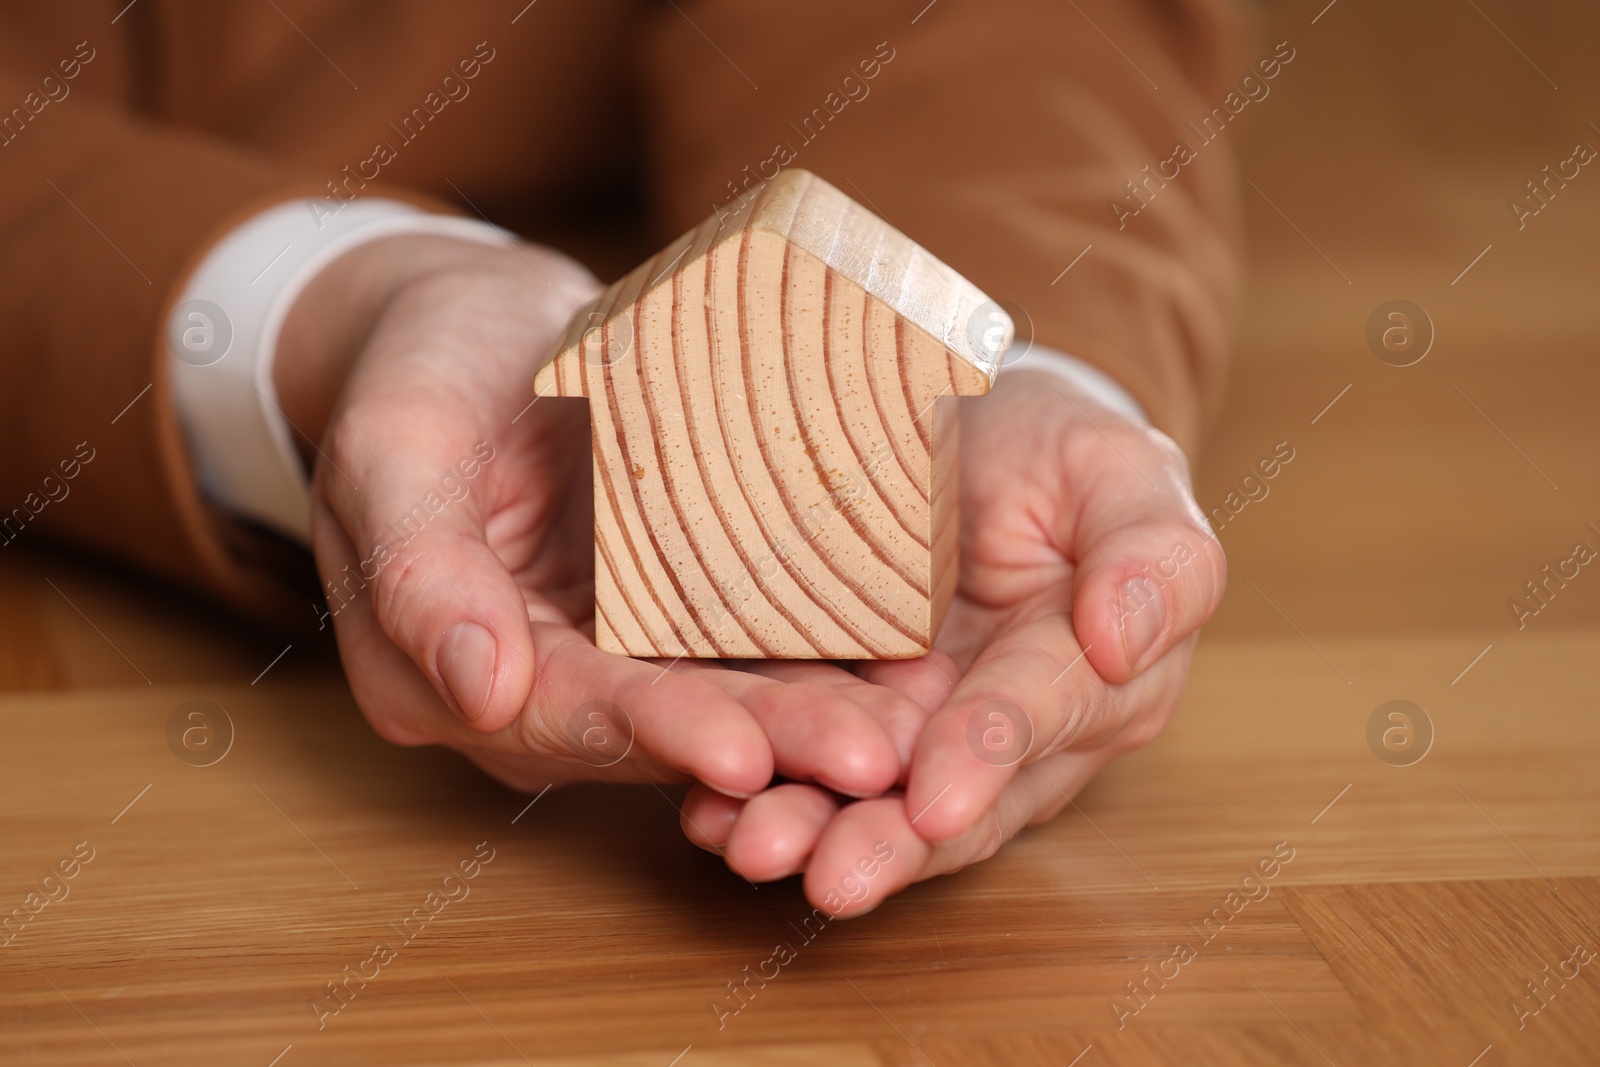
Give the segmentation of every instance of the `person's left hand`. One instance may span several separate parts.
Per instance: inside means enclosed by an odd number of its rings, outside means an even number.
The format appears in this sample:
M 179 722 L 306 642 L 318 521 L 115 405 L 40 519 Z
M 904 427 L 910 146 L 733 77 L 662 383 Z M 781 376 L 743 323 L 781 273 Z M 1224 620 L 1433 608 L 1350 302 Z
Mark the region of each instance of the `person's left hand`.
M 1051 374 L 1018 370 L 1009 372 L 987 397 L 963 401 L 961 583 L 934 652 L 919 660 L 858 664 L 860 678 L 909 695 L 927 715 L 901 791 L 853 803 L 813 784 L 783 783 L 745 801 L 694 786 L 683 804 L 685 833 L 697 843 L 723 851 L 730 866 L 750 879 L 776 879 L 803 871 L 810 902 L 840 917 L 862 914 L 907 885 L 988 858 L 1025 826 L 1051 819 L 1105 764 L 1157 737 L 1177 705 L 1198 629 L 1214 612 L 1226 583 L 1225 556 L 1193 498 L 1186 458 L 1167 436 L 1074 392 Z M 777 663 L 749 667 L 778 677 L 796 667 Z

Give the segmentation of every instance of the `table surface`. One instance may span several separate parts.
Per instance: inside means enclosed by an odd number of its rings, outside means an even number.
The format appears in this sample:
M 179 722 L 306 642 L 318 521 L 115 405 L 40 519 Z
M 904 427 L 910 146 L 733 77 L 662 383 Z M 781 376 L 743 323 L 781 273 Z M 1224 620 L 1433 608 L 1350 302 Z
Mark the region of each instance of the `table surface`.
M 1373 0 L 1271 6 L 1266 40 L 1291 40 L 1298 57 L 1240 120 L 1254 271 L 1234 382 L 1197 477 L 1201 504 L 1217 506 L 1257 458 L 1289 440 L 1297 457 L 1220 532 L 1234 567 L 1228 599 L 1201 643 L 1183 706 L 1162 738 L 1104 772 L 1057 820 L 1026 833 L 986 864 L 913 888 L 862 921 L 817 925 L 794 882 L 752 887 L 680 838 L 673 790 L 575 788 L 532 799 L 498 787 L 450 752 L 394 749 L 369 733 L 326 650 L 291 648 L 162 588 L 21 540 L 0 561 L 0 912 L 48 889 L 54 898 L 0 949 L 0 1063 L 480 1064 L 1213 1064 L 1593 1064 L 1600 1007 L 1600 577 L 1583 570 L 1520 627 L 1507 603 L 1582 540 L 1600 549 L 1600 367 L 1595 360 L 1600 177 L 1580 176 L 1520 232 L 1504 202 L 1581 138 L 1600 146 L 1593 6 L 1420 3 L 1395 12 Z M 1437 332 L 1426 359 L 1403 369 L 1376 360 L 1363 338 L 1368 314 L 1394 297 L 1425 306 Z M 234 726 L 231 748 L 206 768 L 175 759 L 166 734 L 173 710 L 193 699 L 221 705 Z M 1410 700 L 1421 760 L 1369 741 L 1369 720 L 1389 700 Z M 336 978 L 375 967 L 327 1015 L 312 1008 Z M 781 944 L 794 955 L 769 981 L 750 980 Z

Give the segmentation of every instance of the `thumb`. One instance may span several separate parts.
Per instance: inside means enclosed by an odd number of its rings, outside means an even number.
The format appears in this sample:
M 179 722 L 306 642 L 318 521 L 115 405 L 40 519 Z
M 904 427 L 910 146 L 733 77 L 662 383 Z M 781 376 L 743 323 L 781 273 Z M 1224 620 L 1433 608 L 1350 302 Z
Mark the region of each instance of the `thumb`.
M 1073 616 L 1077 640 L 1098 674 L 1109 682 L 1122 683 L 1138 675 L 1195 632 L 1214 612 L 1225 588 L 1227 567 L 1221 545 L 1203 520 L 1189 490 L 1186 468 L 1174 446 L 1138 449 L 1125 443 L 1123 453 L 1134 454 L 1139 470 L 1116 456 L 1106 456 L 1084 497 L 1076 535 Z
M 496 461 L 496 449 L 487 440 L 470 443 L 470 435 L 418 433 L 413 426 L 394 436 L 375 426 L 365 433 L 338 432 L 332 459 L 318 465 L 317 481 L 333 514 L 356 545 L 361 562 L 330 578 L 330 596 L 370 595 L 370 608 L 382 630 L 428 678 L 447 705 L 474 729 L 490 732 L 504 728 L 518 716 L 532 691 L 535 672 L 528 610 L 521 588 L 486 540 L 485 527 L 490 506 L 484 469 Z

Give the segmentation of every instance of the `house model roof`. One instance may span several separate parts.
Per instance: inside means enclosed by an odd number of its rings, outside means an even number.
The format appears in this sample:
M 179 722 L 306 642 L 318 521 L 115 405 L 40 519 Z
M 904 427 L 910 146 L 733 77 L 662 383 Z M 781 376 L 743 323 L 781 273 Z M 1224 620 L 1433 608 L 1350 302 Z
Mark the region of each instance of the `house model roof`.
M 668 282 L 685 262 L 700 258 L 716 246 L 751 230 L 782 237 L 882 302 L 950 352 L 969 362 L 992 385 L 1001 359 L 1015 336 L 1010 318 L 989 297 L 945 263 L 826 181 L 806 170 L 789 169 L 669 245 L 653 259 L 617 282 L 574 319 L 557 346 L 557 352 L 582 345 L 589 332 L 639 300 L 647 290 Z

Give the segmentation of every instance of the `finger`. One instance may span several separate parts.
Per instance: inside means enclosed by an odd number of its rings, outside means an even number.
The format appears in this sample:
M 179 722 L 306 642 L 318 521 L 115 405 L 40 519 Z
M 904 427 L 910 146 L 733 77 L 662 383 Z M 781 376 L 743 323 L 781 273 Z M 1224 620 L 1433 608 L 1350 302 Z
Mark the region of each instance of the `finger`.
M 884 690 L 900 694 L 910 705 L 901 702 L 874 712 L 901 754 L 902 773 L 897 785 L 904 786 L 917 741 L 928 721 L 948 700 L 961 675 L 950 655 L 934 649 L 924 656 L 909 660 L 883 661 L 864 661 L 856 665 L 856 674 L 872 688 L 869 695 L 856 698 L 874 710 L 881 699 L 877 694 Z
M 531 751 L 509 728 L 490 735 L 472 729 L 450 710 L 410 658 L 383 633 L 365 600 L 334 613 L 332 620 L 353 698 L 376 733 L 392 743 L 411 746 L 444 743 L 464 755 L 490 776 L 516 790 L 534 794 L 554 785 L 587 779 L 673 782 L 683 775 L 650 760 L 642 748 L 636 748 L 628 760 L 616 766 L 584 767 L 572 759 L 562 760 Z M 354 549 L 347 547 L 345 558 L 354 559 Z
M 912 813 L 900 797 L 885 797 L 848 805 L 829 823 L 813 851 L 804 875 L 807 900 L 838 918 L 853 918 L 871 911 L 889 897 L 915 883 L 987 859 L 1026 826 L 1040 823 L 1055 815 L 1113 756 L 1107 752 L 1061 754 L 1024 768 L 984 817 L 964 835 L 943 845 L 930 844 L 911 823 Z
M 773 751 L 766 733 L 747 708 L 705 674 L 670 671 L 627 657 L 601 652 L 581 634 L 565 626 L 537 622 L 531 626 L 536 661 L 540 664 L 532 700 L 513 728 L 532 749 L 605 767 L 624 758 L 634 744 L 649 758 L 732 796 L 750 797 L 768 785 L 774 773 Z
M 930 721 L 918 743 L 907 788 L 907 802 L 919 833 L 931 841 L 944 843 L 966 833 L 989 810 L 1022 766 L 1063 750 L 1092 748 L 1123 736 L 1136 716 L 1142 729 L 1126 736 L 1145 741 L 1164 725 L 1181 686 L 1190 643 L 1128 683 L 1108 686 L 1082 659 L 1068 614 L 1059 606 L 1065 599 L 1065 585 L 1046 589 L 1020 607 L 1013 620 L 978 657 L 945 706 Z
M 493 460 L 495 452 L 470 421 L 443 403 L 425 408 L 380 392 L 376 402 L 343 413 L 330 445 L 330 459 L 318 465 L 317 478 L 332 514 L 359 551 L 361 561 L 332 577 L 331 600 L 367 596 L 382 630 L 408 655 L 453 710 L 476 729 L 488 732 L 503 728 L 516 718 L 532 689 L 534 674 L 527 604 L 510 571 L 485 540 L 490 479 L 480 477 L 475 485 L 464 476 Z
M 493 733 L 482 733 L 451 712 L 412 660 L 384 633 L 367 600 L 340 609 L 332 618 L 354 697 L 379 735 L 400 744 L 443 743 L 464 752 L 499 779 L 518 788 L 539 788 L 553 780 L 668 781 L 696 778 L 723 792 L 748 796 L 767 786 L 773 775 L 772 751 L 760 726 L 736 700 L 700 679 L 676 677 L 640 661 L 601 652 L 570 626 L 542 623 L 531 628 L 536 654 L 546 664 L 532 698 L 513 723 Z M 320 558 L 344 561 L 355 551 L 337 528 L 314 530 Z
M 794 680 L 782 682 L 763 675 L 735 669 L 708 671 L 698 668 L 672 671 L 674 677 L 697 678 L 739 701 L 761 727 L 770 743 L 775 771 L 786 778 L 817 783 L 849 796 L 875 796 L 894 786 L 906 764 L 889 735 L 869 711 L 846 692 L 829 684 L 799 678 L 834 680 L 829 671 L 848 677 L 857 687 L 862 684 L 847 673 L 825 665 L 809 664 L 804 672 L 790 675 Z M 886 691 L 881 695 L 886 702 L 904 699 Z
M 379 736 L 394 744 L 413 746 L 441 743 L 449 731 L 441 730 L 441 719 L 453 728 L 459 723 L 411 661 L 380 629 L 365 598 L 344 602 L 329 596 L 329 616 L 352 695 L 359 709 Z M 324 573 L 338 573 L 358 559 L 353 544 L 334 520 L 314 513 L 311 532 L 317 561 Z
M 843 667 L 830 662 L 781 660 L 757 660 L 735 661 L 740 669 L 785 683 L 808 682 L 827 685 L 849 694 L 875 715 L 880 711 L 899 714 L 907 709 L 900 704 L 908 700 L 927 713 L 935 712 L 948 696 L 960 673 L 953 660 L 942 651 L 933 650 L 922 656 L 907 660 L 857 661 Z M 879 716 L 887 727 L 892 721 L 888 716 Z M 914 724 L 920 726 L 920 718 L 914 718 Z
M 1157 661 L 1207 621 L 1220 603 L 1226 582 L 1227 565 L 1224 552 L 1193 500 L 1186 461 L 1174 443 L 1149 428 L 1106 426 L 1105 431 L 1121 439 L 1120 445 L 1097 433 L 1084 441 L 1095 454 L 1081 460 L 1080 467 L 1096 471 L 1085 482 L 1074 526 L 1074 557 L 1077 562 L 1072 599 L 1075 632 L 1094 669 L 1109 682 L 1124 682 Z
M 902 796 L 893 795 L 850 804 L 827 826 L 813 850 L 803 881 L 807 900 L 833 917 L 855 917 L 873 910 L 889 896 L 924 877 L 935 850 L 908 822 Z
M 896 661 L 863 661 L 854 665 L 854 671 L 828 662 L 790 661 L 738 661 L 737 668 L 785 684 L 820 684 L 847 698 L 873 720 L 889 739 L 899 764 L 899 772 L 892 784 L 902 784 L 917 740 L 930 715 L 942 705 L 959 675 L 952 661 L 942 652 L 935 651 L 916 659 Z M 838 790 L 854 796 L 877 795 L 889 786 L 866 791 Z
M 692 778 L 728 795 L 751 796 L 766 786 L 774 774 L 770 747 L 759 725 L 736 701 L 694 679 L 662 679 L 657 686 L 650 666 L 597 651 L 577 632 L 549 625 L 535 627 L 540 646 L 552 662 L 552 676 L 583 676 L 585 687 L 554 687 L 546 701 L 543 691 L 513 724 L 490 735 L 476 731 L 451 714 L 411 661 L 385 636 L 369 612 L 338 618 L 353 694 L 381 737 L 402 744 L 444 743 L 465 753 L 501 780 L 520 789 L 536 789 L 553 781 L 669 782 Z
M 826 790 L 804 783 L 783 783 L 760 793 L 745 804 L 733 826 L 725 847 L 725 857 L 731 869 L 753 881 L 771 881 L 787 877 L 802 870 L 822 832 L 839 809 L 839 801 Z
M 726 795 L 698 783 L 690 786 L 680 809 L 680 825 L 686 837 L 704 850 L 721 853 L 741 812 L 748 801 Z
M 895 690 L 913 701 L 930 714 L 942 707 L 959 679 L 959 670 L 950 656 L 939 650 L 933 650 L 922 657 L 904 660 L 863 661 L 858 664 L 856 673 L 865 682 Z

